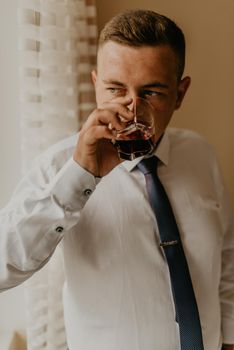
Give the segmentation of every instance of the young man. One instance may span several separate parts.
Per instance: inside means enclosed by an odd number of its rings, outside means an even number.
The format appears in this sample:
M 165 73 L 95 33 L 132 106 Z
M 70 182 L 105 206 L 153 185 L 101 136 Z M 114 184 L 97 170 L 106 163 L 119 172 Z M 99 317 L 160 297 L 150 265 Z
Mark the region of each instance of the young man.
M 66 278 L 64 292 L 65 319 L 69 349 L 102 350 L 179 350 L 181 339 L 180 329 L 167 262 L 161 246 L 158 224 L 149 202 L 144 176 L 138 168 L 141 157 L 131 161 L 123 161 L 119 158 L 117 149 L 110 140 L 116 139 L 116 130 L 120 130 L 134 117 L 133 106 L 138 97 L 148 100 L 155 110 L 155 122 L 157 129 L 153 138 L 154 148 L 153 152 L 158 158 L 158 174 L 170 200 L 179 230 L 191 277 L 200 319 L 203 345 L 205 350 L 220 350 L 222 346 L 226 349 L 233 349 L 234 339 L 234 241 L 233 218 L 212 148 L 199 136 L 189 131 L 166 128 L 175 110 L 179 108 L 190 83 L 190 77 L 183 77 L 185 46 L 182 31 L 169 19 L 150 11 L 127 11 L 115 17 L 104 28 L 100 37 L 97 61 L 97 71 L 91 72 L 96 91 L 97 107 L 87 119 L 78 137 L 74 136 L 49 149 L 38 161 L 36 165 L 22 181 L 9 204 L 1 213 L 0 257 L 1 261 L 0 288 L 4 290 L 23 282 L 46 263 L 62 239 Z M 193 330 L 188 338 L 193 339 Z M 181 349 L 192 349 L 188 346 Z

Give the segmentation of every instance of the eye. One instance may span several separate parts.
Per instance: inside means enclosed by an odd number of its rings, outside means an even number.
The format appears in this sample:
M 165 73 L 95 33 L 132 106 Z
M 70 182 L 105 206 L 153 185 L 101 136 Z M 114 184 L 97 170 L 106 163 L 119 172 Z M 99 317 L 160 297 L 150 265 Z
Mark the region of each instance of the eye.
M 111 93 L 109 94 L 116 95 L 123 95 L 125 91 L 125 89 L 118 87 L 109 87 L 105 89 L 109 92 Z
M 114 93 L 119 89 L 110 87 L 106 89 L 109 91 L 109 92 L 114 94 Z
M 150 90 L 143 90 L 142 92 L 142 96 L 147 97 L 161 97 L 165 95 L 165 94 L 160 91 Z

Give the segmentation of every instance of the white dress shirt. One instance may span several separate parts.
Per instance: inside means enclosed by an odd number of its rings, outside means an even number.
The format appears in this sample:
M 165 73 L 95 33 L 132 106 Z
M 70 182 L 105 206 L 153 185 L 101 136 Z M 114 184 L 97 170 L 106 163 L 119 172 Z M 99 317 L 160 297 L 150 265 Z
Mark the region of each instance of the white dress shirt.
M 0 290 L 8 289 L 24 281 L 45 264 L 62 238 L 66 279 L 64 290 L 64 300 L 65 320 L 69 350 L 180 350 L 179 338 L 167 264 L 159 242 L 159 235 L 156 221 L 148 201 L 144 175 L 135 167 L 141 158 L 123 162 L 99 181 L 72 160 L 77 134 L 52 147 L 35 162 L 35 166 L 20 183 L 7 207 L 0 212 Z M 189 267 L 200 314 L 205 350 L 220 350 L 222 343 L 234 343 L 234 241 L 233 218 L 213 150 L 202 138 L 193 132 L 171 128 L 167 130 L 155 153 L 160 160 L 158 173 L 170 199 L 180 232 Z

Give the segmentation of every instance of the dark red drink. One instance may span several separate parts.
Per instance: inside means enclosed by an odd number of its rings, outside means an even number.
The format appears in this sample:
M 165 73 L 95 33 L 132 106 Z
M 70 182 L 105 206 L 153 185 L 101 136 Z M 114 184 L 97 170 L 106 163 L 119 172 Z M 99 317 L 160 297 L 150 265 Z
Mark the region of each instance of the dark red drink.
M 149 153 L 153 150 L 154 146 L 152 139 L 152 130 L 149 128 L 141 124 L 137 124 L 133 131 L 127 134 L 128 135 L 122 134 L 115 141 L 114 145 L 117 147 L 120 158 L 128 160 L 132 160 L 136 158 L 144 155 Z

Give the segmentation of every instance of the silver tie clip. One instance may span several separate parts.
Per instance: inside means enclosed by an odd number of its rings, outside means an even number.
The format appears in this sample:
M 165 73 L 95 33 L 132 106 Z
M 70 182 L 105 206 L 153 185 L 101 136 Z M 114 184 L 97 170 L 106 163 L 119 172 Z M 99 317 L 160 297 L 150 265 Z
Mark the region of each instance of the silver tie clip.
M 178 241 L 177 240 L 174 240 L 170 241 L 160 242 L 160 246 L 163 247 L 170 246 L 178 244 Z

